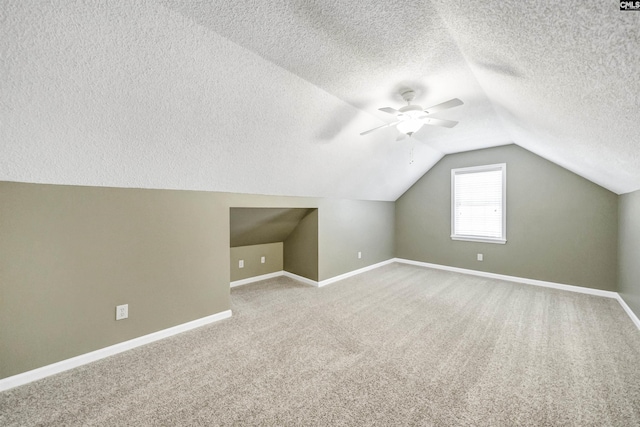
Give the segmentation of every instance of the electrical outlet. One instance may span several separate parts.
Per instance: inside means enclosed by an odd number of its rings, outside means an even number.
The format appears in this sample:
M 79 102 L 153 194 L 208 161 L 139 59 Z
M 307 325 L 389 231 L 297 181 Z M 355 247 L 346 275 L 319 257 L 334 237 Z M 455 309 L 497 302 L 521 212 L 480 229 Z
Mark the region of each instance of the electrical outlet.
M 358 259 L 361 259 L 362 257 L 362 252 L 359 251 L 357 255 L 358 255 Z
M 267 257 L 263 256 L 261 258 L 261 262 L 263 265 L 266 261 L 266 258 Z
M 244 268 L 244 260 L 239 260 L 239 268 Z
M 128 318 L 128 304 L 123 304 L 125 305 L 120 305 L 116 306 L 116 320 L 120 320 Z
M 483 254 L 479 253 L 477 255 L 477 261 L 483 261 Z

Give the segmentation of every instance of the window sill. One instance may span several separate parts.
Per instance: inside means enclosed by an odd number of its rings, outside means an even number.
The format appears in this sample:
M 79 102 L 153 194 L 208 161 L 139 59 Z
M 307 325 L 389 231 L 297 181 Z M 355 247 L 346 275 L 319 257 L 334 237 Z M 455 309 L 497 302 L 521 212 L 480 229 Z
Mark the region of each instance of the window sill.
M 466 241 L 486 243 L 501 244 L 506 244 L 506 239 L 502 239 L 498 238 L 495 239 L 483 237 L 460 236 L 451 235 L 451 239 L 453 240 Z

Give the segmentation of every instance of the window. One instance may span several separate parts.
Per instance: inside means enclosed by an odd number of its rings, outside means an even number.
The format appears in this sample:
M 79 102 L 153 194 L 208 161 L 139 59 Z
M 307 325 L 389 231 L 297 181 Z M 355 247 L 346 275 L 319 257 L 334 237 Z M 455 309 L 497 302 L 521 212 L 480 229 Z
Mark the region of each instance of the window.
M 452 207 L 451 236 L 452 240 L 463 240 L 506 244 L 506 164 L 499 164 L 465 168 L 452 169 L 451 174 Z

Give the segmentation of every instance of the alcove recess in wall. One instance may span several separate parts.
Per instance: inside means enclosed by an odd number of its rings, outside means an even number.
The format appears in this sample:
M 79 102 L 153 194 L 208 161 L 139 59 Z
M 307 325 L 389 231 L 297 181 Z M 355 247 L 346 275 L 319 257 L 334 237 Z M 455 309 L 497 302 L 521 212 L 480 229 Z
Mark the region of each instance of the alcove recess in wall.
M 276 272 L 283 270 L 313 280 L 318 281 L 318 208 L 241 208 L 230 208 L 230 276 L 231 282 Z M 239 260 L 243 260 L 243 268 L 239 267 Z M 261 257 L 265 257 L 264 264 Z

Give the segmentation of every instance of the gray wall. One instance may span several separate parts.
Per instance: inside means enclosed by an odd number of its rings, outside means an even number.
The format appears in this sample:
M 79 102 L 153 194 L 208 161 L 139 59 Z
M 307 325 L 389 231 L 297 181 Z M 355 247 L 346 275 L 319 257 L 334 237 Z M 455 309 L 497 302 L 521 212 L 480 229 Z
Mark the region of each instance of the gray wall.
M 616 290 L 617 272 L 617 195 L 515 145 L 494 148 L 450 155 L 446 156 L 396 201 L 396 254 L 401 258 L 521 277 L 607 290 Z M 450 240 L 450 170 L 454 168 L 498 163 L 507 162 L 507 241 L 506 245 Z M 484 262 L 476 261 L 476 253 L 484 253 Z
M 30 184 L 0 182 L 0 379 L 229 309 L 230 255 L 230 207 L 319 208 L 319 245 L 318 262 L 325 267 L 325 279 L 393 257 L 393 202 L 358 202 L 311 198 L 183 191 L 126 189 Z M 115 322 L 115 305 L 129 303 L 130 318 Z M 336 257 L 343 245 L 351 253 L 356 247 L 363 251 L 364 259 Z M 353 216 L 358 211 L 361 219 Z
M 0 182 L 0 378 L 9 376 L 229 309 L 229 262 L 228 221 L 215 220 L 229 209 L 220 209 L 210 194 L 194 192 L 139 190 L 8 183 Z M 115 322 L 115 305 L 129 303 L 129 318 Z
M 283 270 L 283 242 L 246 246 L 232 247 L 230 250 L 230 280 L 235 281 L 271 273 L 278 272 Z M 239 260 L 244 260 L 244 268 L 239 268 Z M 265 257 L 265 263 L 261 263 L 261 257 Z
M 318 222 L 318 209 L 313 209 L 305 217 L 301 219 L 297 226 L 287 238 L 284 243 L 284 270 L 291 273 L 317 281 L 318 279 L 318 261 L 319 257 L 318 248 L 318 239 L 319 235 Z
M 356 269 L 365 267 L 394 257 L 394 233 L 393 226 L 395 219 L 394 202 L 379 202 L 344 200 L 323 199 L 319 205 L 319 280 L 324 280 Z M 357 258 L 357 251 L 362 252 L 362 259 Z
M 640 191 L 619 196 L 619 275 L 618 290 L 622 297 L 625 301 L 638 317 L 640 317 Z

